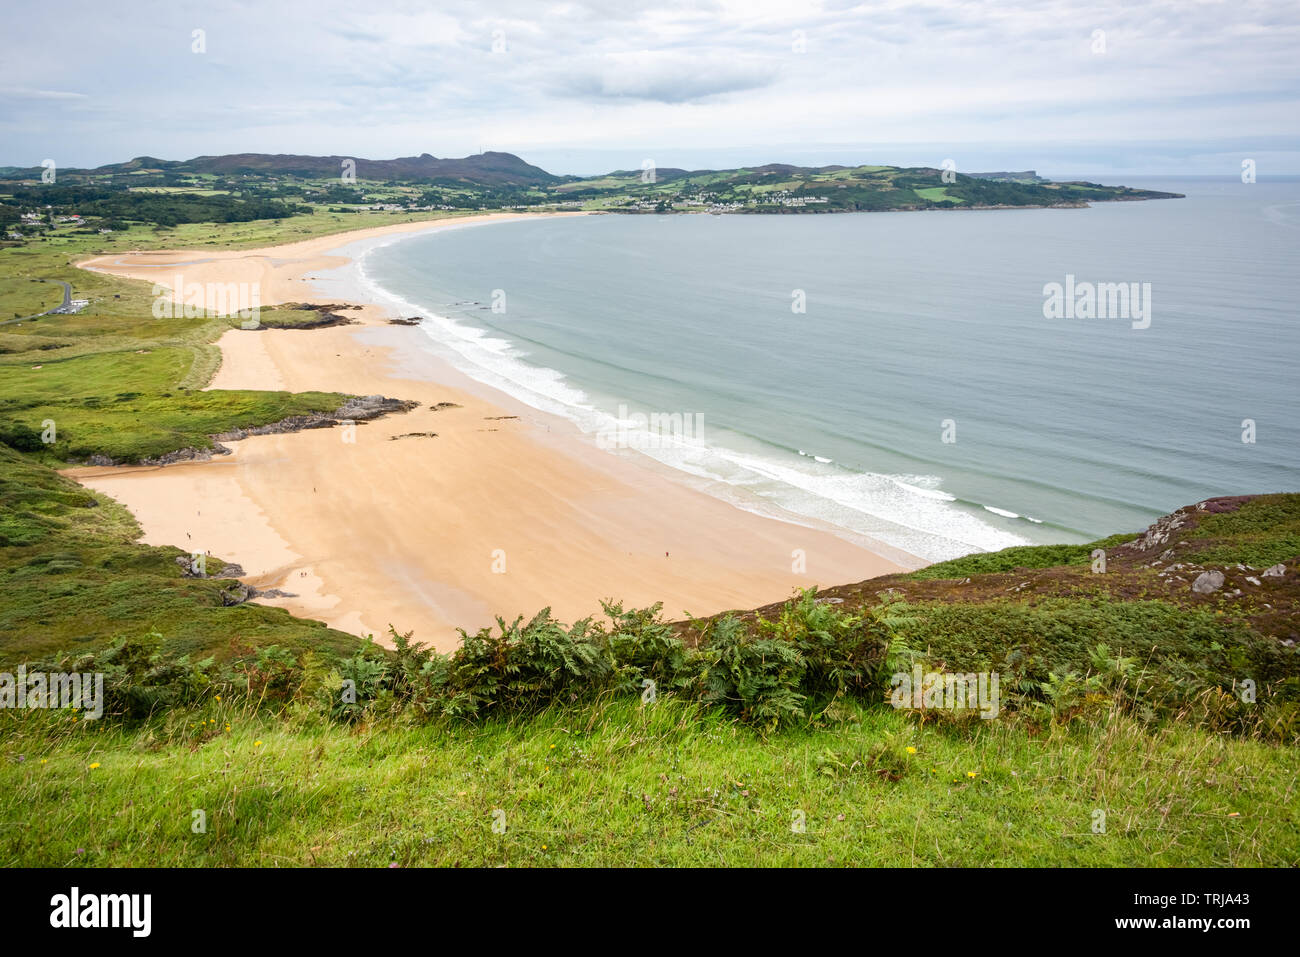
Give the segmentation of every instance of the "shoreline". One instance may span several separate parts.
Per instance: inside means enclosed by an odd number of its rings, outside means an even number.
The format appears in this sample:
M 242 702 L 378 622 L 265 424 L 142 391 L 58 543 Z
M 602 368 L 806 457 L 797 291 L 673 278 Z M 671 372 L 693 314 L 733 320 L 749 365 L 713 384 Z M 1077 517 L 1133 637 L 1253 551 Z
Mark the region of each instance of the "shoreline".
M 432 353 L 423 329 L 391 324 L 387 306 L 320 292 L 313 273 L 351 264 L 344 248 L 368 240 L 449 227 L 538 218 L 538 214 L 494 214 L 375 227 L 253 250 L 152 252 L 94 257 L 76 265 L 147 282 L 259 283 L 263 307 L 283 302 L 350 302 L 355 324 L 309 329 L 230 329 L 218 340 L 223 362 L 205 389 L 318 390 L 416 400 L 419 408 L 357 424 L 353 443 L 342 428 L 253 436 L 229 443 L 231 455 L 173 465 L 75 468 L 63 473 L 125 504 L 141 524 L 145 543 L 209 552 L 246 570 L 240 580 L 261 589 L 280 588 L 292 597 L 255 599 L 388 644 L 388 625 L 445 651 L 457 645 L 457 627 L 468 631 L 550 607 L 562 621 L 600 613 L 600 599 L 617 599 L 634 608 L 661 601 L 669 618 L 756 607 L 789 596 L 795 588 L 853 582 L 926 564 L 915 556 L 795 517 L 760 515 L 713 496 L 647 456 L 609 454 L 585 440 L 575 424 L 478 382 Z

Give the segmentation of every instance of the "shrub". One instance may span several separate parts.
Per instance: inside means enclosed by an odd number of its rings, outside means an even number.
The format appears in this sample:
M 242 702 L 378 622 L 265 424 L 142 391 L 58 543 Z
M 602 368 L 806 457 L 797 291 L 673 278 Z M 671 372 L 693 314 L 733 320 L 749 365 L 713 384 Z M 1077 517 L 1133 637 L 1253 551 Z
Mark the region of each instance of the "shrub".
M 699 655 L 692 652 L 661 617 L 662 602 L 645 609 L 624 611 L 622 603 L 602 602 L 602 608 L 610 623 L 594 625 L 594 632 L 603 643 L 613 668 L 613 685 L 618 692 L 628 693 L 644 689 L 647 681 L 653 682 L 657 692 L 691 692 L 699 687 L 707 669 Z
M 796 645 L 791 641 L 774 638 L 753 638 L 738 619 L 728 616 L 716 622 L 711 630 L 708 646 L 702 653 L 708 656 L 709 665 L 705 681 L 704 703 L 720 705 L 738 713 L 742 720 L 773 727 L 782 722 L 803 717 L 807 695 L 800 690 L 807 670 L 805 661 Z
M 119 639 L 101 651 L 73 656 L 60 654 L 45 662 L 32 666 L 28 671 L 78 672 L 84 675 L 100 673 L 104 675 L 103 716 L 137 721 L 169 708 L 189 704 L 199 700 L 212 683 L 212 657 L 193 663 L 188 656 L 168 657 L 157 652 L 157 643 L 163 636 L 153 633 L 142 640 Z
M 14 422 L 0 423 L 0 442 L 20 452 L 41 452 L 45 447 L 40 433 L 25 424 Z
M 893 602 L 855 615 L 818 600 L 815 589 L 808 589 L 784 605 L 775 619 L 757 619 L 752 630 L 731 616 L 714 621 L 701 638 L 699 650 L 708 663 L 703 701 L 731 709 L 744 720 L 772 727 L 791 720 L 805 720 L 826 711 L 838 697 L 849 695 L 879 701 L 883 693 L 884 666 L 893 630 L 904 620 L 896 617 Z

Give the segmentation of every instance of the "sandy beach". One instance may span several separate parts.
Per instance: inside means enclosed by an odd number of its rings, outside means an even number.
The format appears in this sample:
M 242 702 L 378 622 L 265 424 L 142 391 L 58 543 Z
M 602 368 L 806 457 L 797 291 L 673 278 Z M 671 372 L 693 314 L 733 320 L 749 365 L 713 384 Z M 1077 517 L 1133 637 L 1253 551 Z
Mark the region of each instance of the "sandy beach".
M 355 324 L 310 330 L 230 330 L 219 341 L 223 361 L 208 389 L 318 390 L 415 400 L 419 408 L 356 425 L 353 442 L 344 428 L 252 437 L 229 444 L 234 454 L 162 467 L 79 468 L 65 473 L 125 504 L 141 522 L 145 542 L 207 552 L 243 566 L 247 584 L 290 592 L 294 597 L 256 599 L 384 643 L 390 626 L 446 651 L 457 644 L 457 627 L 472 631 L 501 617 L 530 616 L 547 605 L 566 622 L 598 612 L 602 597 L 639 607 L 661 600 L 669 617 L 751 607 L 787 597 L 795 588 L 851 582 L 924 564 L 892 549 L 742 509 L 690 485 L 642 455 L 602 452 L 572 424 L 468 379 L 421 346 L 429 337 L 420 328 L 394 325 L 381 305 L 356 302 Z M 312 286 L 315 274 L 348 263 L 338 249 L 368 237 L 444 228 L 460 219 L 382 227 L 252 251 L 147 253 L 98 257 L 78 265 L 153 283 L 259 283 L 263 306 L 281 302 L 340 302 Z M 489 215 L 476 222 L 506 221 L 521 216 Z

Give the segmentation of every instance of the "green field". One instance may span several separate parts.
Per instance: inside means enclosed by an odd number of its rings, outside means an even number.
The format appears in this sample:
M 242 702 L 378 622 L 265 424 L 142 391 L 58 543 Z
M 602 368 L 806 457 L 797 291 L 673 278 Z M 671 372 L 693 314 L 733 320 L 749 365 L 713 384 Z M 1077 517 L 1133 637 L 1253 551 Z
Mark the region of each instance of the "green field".
M 949 195 L 946 187 L 936 187 L 918 188 L 913 191 L 923 199 L 934 202 L 949 200 L 960 204 L 966 202 L 962 198 Z
M 30 279 L 5 276 L 0 278 L 0 322 L 7 320 L 41 313 L 59 306 L 63 298 L 63 287 L 55 283 L 36 281 Z M 14 328 L 10 326 L 0 326 L 0 333 L 6 333 Z
M 1300 773 L 1295 751 L 1171 727 L 1153 734 L 1123 719 L 1031 737 L 1021 728 L 1000 725 L 959 734 L 913 723 L 890 711 L 852 709 L 833 727 L 765 736 L 687 705 L 663 699 L 652 707 L 622 701 L 478 726 L 370 726 L 359 729 L 259 715 L 219 701 L 136 728 L 86 728 L 87 722 L 3 718 L 7 752 L 0 768 L 0 862 L 6 866 L 752 866 L 1296 866 L 1300 861 L 1300 828 L 1294 796 Z M 204 811 L 206 833 L 193 833 L 194 811 Z

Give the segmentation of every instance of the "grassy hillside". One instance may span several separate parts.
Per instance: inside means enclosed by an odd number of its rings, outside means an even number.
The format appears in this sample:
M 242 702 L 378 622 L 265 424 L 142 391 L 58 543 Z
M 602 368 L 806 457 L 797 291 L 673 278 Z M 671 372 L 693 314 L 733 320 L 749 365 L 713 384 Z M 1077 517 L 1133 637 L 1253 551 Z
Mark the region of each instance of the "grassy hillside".
M 645 707 L 632 699 L 477 725 L 374 724 L 358 728 L 264 716 L 218 701 L 142 726 L 44 727 L 40 713 L 18 722 L 1 713 L 5 744 L 0 773 L 0 864 L 75 866 L 875 866 L 1295 866 L 1300 860 L 1296 751 L 1173 725 L 1154 732 L 1126 718 L 1054 728 L 1036 735 L 1000 722 L 966 731 L 915 722 L 892 710 L 851 708 L 834 727 L 793 729 L 769 737 L 693 705 L 667 700 Z M 206 833 L 193 833 L 194 811 L 205 811 Z
M 912 573 L 882 577 L 825 591 L 822 598 L 849 612 L 888 601 L 894 615 L 909 620 L 897 629 L 895 646 L 931 668 L 952 671 L 998 670 L 1013 694 L 1027 693 L 1026 704 L 1089 708 L 1102 702 L 1088 695 L 1109 676 L 1128 685 L 1143 712 L 1206 721 L 1218 728 L 1241 725 L 1281 740 L 1295 741 L 1300 727 L 1300 494 L 1274 494 L 1213 499 L 1168 515 L 1141 534 L 1118 535 L 1088 545 L 1017 547 L 940 563 Z M 1246 708 L 1240 700 L 1241 683 L 1248 679 L 1259 691 L 1257 703 Z M 1206 594 L 1194 590 L 1194 582 L 1217 573 L 1224 583 Z M 778 614 L 780 606 L 770 605 L 743 616 L 742 620 Z M 1091 556 L 1104 551 L 1104 566 Z

